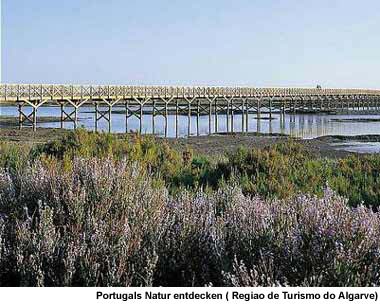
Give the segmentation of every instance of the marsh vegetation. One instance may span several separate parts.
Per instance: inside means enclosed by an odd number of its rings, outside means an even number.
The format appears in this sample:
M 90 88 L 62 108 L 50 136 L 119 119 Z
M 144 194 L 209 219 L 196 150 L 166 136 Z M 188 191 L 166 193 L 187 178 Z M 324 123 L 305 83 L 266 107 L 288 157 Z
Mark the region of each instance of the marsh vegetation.
M 242 148 L 219 156 L 200 155 L 189 148 L 179 151 L 166 142 L 136 135 L 121 136 L 77 130 L 51 142 L 29 145 L 5 142 L 0 145 L 0 285 L 6 286 L 248 286 L 290 285 L 295 286 L 363 286 L 380 285 L 380 216 L 377 212 L 380 194 L 380 157 L 376 155 L 354 155 L 335 159 L 316 157 L 303 146 L 291 141 L 258 149 Z

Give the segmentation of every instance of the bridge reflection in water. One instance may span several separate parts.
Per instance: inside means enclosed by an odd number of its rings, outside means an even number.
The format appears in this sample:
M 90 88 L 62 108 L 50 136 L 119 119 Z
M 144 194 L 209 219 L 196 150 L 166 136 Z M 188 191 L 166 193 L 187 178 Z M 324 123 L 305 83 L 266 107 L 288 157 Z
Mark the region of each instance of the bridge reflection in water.
M 60 127 L 65 128 L 65 123 L 71 123 L 74 129 L 79 126 L 79 113 L 83 114 L 83 110 L 92 115 L 94 130 L 100 130 L 105 122 L 108 131 L 112 131 L 112 121 L 114 117 L 118 117 L 118 126 L 122 115 L 124 121 L 125 131 L 136 130 L 142 133 L 146 132 L 145 126 L 149 122 L 151 133 L 156 134 L 156 122 L 164 120 L 164 136 L 200 135 L 205 133 L 261 131 L 261 125 L 267 122 L 269 127 L 269 133 L 273 132 L 273 123 L 279 120 L 279 133 L 289 130 L 291 134 L 298 118 L 298 127 L 307 127 L 307 123 L 302 122 L 302 116 L 293 116 L 298 113 L 314 113 L 352 111 L 378 111 L 380 106 L 380 90 L 350 89 L 315 89 L 293 88 L 258 88 L 196 87 L 154 87 L 118 86 L 82 86 L 60 85 L 16 85 L 0 84 L 0 102 L 17 107 L 20 129 L 27 125 L 37 128 L 39 112 L 43 109 L 59 109 Z M 187 130 L 184 134 L 180 130 L 185 120 Z M 169 128 L 169 119 L 174 121 L 174 127 Z M 323 122 L 316 126 L 323 130 Z M 169 133 L 169 129 L 173 129 L 175 134 Z M 139 126 L 135 129 L 136 119 Z M 256 123 L 256 128 L 252 127 L 252 123 Z M 205 132 L 204 124 L 208 124 Z M 314 118 L 309 115 L 308 120 Z M 317 116 L 317 120 L 323 120 Z

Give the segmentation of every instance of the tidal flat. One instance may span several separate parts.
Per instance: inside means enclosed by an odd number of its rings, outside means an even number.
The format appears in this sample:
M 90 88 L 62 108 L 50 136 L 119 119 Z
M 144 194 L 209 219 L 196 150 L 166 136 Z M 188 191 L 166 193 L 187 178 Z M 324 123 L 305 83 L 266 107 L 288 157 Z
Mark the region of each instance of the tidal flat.
M 286 142 L 291 139 L 307 148 L 317 156 L 324 157 L 343 157 L 351 154 L 345 149 L 355 143 L 364 144 L 380 142 L 380 135 L 338 136 L 340 135 L 326 136 L 310 139 L 292 138 L 287 135 L 276 133 L 262 133 L 251 132 L 247 133 L 221 133 L 205 136 L 193 136 L 185 138 L 172 138 L 164 139 L 158 136 L 153 137 L 159 142 L 167 142 L 176 149 L 181 150 L 191 147 L 197 154 L 216 155 L 220 155 L 228 151 L 232 151 L 237 149 L 241 146 L 245 146 L 259 149 L 269 145 Z M 21 130 L 12 125 L 0 129 L 0 141 L 31 144 L 40 143 L 56 140 L 70 133 L 70 130 L 54 128 L 39 128 L 34 132 L 29 126 Z M 112 133 L 117 138 L 123 138 L 129 135 L 135 135 L 135 133 Z M 56 119 L 51 117 L 50 122 Z

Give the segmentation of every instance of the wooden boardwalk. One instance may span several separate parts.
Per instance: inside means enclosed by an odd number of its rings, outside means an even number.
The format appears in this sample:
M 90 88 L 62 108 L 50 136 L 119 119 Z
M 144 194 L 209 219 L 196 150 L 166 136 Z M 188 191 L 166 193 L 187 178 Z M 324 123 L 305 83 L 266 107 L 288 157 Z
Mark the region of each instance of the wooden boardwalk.
M 20 129 L 27 121 L 35 130 L 38 120 L 38 109 L 45 106 L 57 105 L 61 109 L 61 128 L 65 122 L 71 122 L 77 127 L 79 109 L 83 106 L 93 106 L 95 114 L 94 121 L 96 130 L 99 121 L 103 120 L 107 122 L 111 131 L 112 111 L 113 106 L 123 106 L 125 110 L 126 131 L 128 131 L 128 121 L 132 116 L 139 119 L 141 132 L 143 115 L 151 114 L 153 118 L 157 116 L 167 117 L 169 113 L 175 115 L 177 119 L 179 115 L 188 117 L 189 131 L 191 130 L 191 116 L 197 116 L 197 123 L 201 115 L 207 115 L 209 119 L 209 132 L 213 131 L 211 125 L 215 125 L 214 133 L 218 131 L 218 114 L 226 114 L 227 127 L 231 126 L 230 121 L 234 121 L 234 114 L 242 114 L 242 130 L 249 128 L 249 113 L 256 113 L 258 118 L 265 112 L 271 117 L 274 112 L 279 112 L 282 116 L 287 113 L 308 112 L 324 112 L 344 110 L 378 110 L 380 106 L 380 90 L 360 89 L 277 88 L 220 87 L 183 87 L 161 86 L 95 86 L 0 84 L 0 103 L 14 104 L 18 106 Z

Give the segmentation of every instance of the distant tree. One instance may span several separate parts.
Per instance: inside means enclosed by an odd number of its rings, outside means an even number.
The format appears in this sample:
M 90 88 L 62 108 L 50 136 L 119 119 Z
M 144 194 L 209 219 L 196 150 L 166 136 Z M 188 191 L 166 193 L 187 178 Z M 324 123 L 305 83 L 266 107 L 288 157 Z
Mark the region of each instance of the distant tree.
M 316 88 L 318 89 L 322 89 L 322 86 L 318 84 Z

